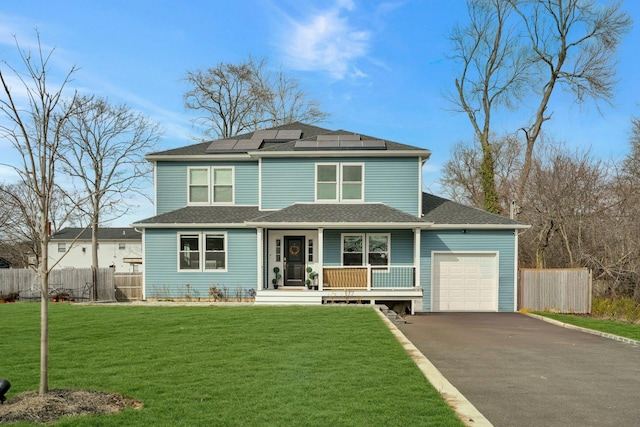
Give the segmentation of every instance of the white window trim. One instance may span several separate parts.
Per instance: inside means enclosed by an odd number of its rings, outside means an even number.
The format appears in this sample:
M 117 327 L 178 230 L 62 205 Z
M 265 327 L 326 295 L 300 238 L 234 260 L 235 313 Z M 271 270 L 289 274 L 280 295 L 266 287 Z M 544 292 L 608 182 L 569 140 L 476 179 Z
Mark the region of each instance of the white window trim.
M 196 273 L 200 272 L 215 273 L 224 273 L 228 271 L 228 236 L 226 232 L 215 232 L 211 231 L 207 232 L 181 232 L 177 233 L 177 271 L 181 273 Z M 206 243 L 206 236 L 220 236 L 224 238 L 224 245 L 225 267 L 224 269 L 206 269 L 205 263 Z M 180 244 L 182 236 L 197 236 L 198 240 L 198 251 L 200 260 L 198 269 L 180 269 L 180 261 L 181 249 Z
M 209 205 L 211 201 L 211 167 L 196 166 L 192 166 L 187 168 L 187 205 L 196 206 Z M 191 202 L 191 196 L 190 191 L 191 185 L 190 178 L 191 180 L 191 170 L 207 170 L 207 202 Z
M 203 245 L 202 250 L 203 261 L 202 266 L 204 271 L 209 272 L 227 272 L 227 233 L 223 232 L 204 232 L 202 237 L 203 241 Z M 210 236 L 215 237 L 223 237 L 223 247 L 224 259 L 225 269 L 206 269 L 206 238 Z M 215 250 L 210 252 L 216 252 Z
M 341 202 L 348 203 L 361 203 L 364 201 L 365 177 L 365 163 L 340 163 L 339 172 L 339 198 Z M 361 197 L 358 199 L 343 199 L 343 194 L 342 188 L 345 183 L 343 179 L 343 170 L 345 166 L 361 166 L 361 181 L 359 181 L 361 185 Z
M 340 163 L 316 163 L 315 166 L 314 191 L 314 198 L 316 202 L 327 203 L 332 203 L 339 202 L 340 198 Z M 335 166 L 336 170 L 336 199 L 318 199 L 318 170 L 319 166 Z
M 235 205 L 235 166 L 212 166 L 210 173 L 210 189 L 209 196 L 212 205 Z M 231 193 L 232 197 L 230 202 L 215 202 L 214 196 L 215 182 L 215 171 L 219 169 L 231 169 Z
M 344 237 L 358 236 L 363 238 L 363 247 L 362 251 L 363 257 L 363 262 L 360 266 L 370 266 L 377 269 L 385 269 L 391 266 L 391 233 L 341 233 L 340 243 L 341 247 L 341 258 L 340 260 L 341 266 L 350 267 L 344 265 Z M 388 245 L 387 249 L 388 261 L 387 265 L 372 265 L 368 263 L 369 255 L 369 240 L 370 236 L 386 236 L 388 240 Z
M 235 192 L 236 188 L 235 181 L 235 166 L 225 166 L 220 165 L 216 166 L 191 166 L 187 167 L 187 205 L 192 206 L 204 206 L 208 205 L 225 206 L 235 205 Z M 230 202 L 215 202 L 214 198 L 215 178 L 215 169 L 231 169 L 231 193 L 232 197 Z M 207 202 L 192 202 L 190 199 L 190 190 L 191 186 L 190 179 L 191 177 L 190 170 L 207 170 Z
M 340 241 L 341 249 L 341 258 L 340 260 L 341 266 L 345 266 L 344 262 L 344 243 L 345 237 L 354 237 L 354 236 L 362 238 L 362 262 L 361 266 L 366 266 L 366 246 L 365 248 L 366 242 L 366 233 L 342 233 Z
M 200 255 L 202 246 L 201 237 L 200 233 L 195 232 L 185 232 L 183 233 L 178 233 L 177 236 L 177 272 L 196 272 L 201 271 L 202 267 L 202 259 L 200 259 L 199 265 L 199 269 L 183 269 L 179 266 L 181 266 L 181 256 L 182 252 L 181 243 L 181 238 L 187 236 L 197 237 L 198 241 L 198 252 Z
M 314 191 L 314 198 L 315 202 L 324 203 L 360 203 L 364 202 L 365 186 L 365 163 L 361 162 L 323 162 L 315 164 Z M 336 199 L 318 199 L 318 166 L 336 166 Z M 343 168 L 346 166 L 361 166 L 361 197 L 358 199 L 343 199 L 342 189 L 344 184 L 343 177 Z
M 365 265 L 370 265 L 374 268 L 379 269 L 385 269 L 391 266 L 391 233 L 366 233 L 366 248 L 367 258 L 366 257 L 367 264 Z M 374 265 L 368 263 L 369 257 L 369 241 L 371 236 L 385 236 L 387 239 L 387 265 Z

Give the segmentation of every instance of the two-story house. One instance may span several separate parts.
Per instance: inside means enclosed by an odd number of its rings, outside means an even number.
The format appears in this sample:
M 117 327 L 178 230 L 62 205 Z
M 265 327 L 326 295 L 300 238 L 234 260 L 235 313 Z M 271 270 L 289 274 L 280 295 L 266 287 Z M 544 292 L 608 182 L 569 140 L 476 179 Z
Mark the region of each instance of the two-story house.
M 240 291 L 250 289 L 256 296 L 255 304 L 320 303 L 333 301 L 370 302 L 407 302 L 413 311 L 516 311 L 517 232 L 528 226 L 422 192 L 422 169 L 431 154 L 429 150 L 341 130 L 333 131 L 300 123 L 295 123 L 231 138 L 149 154 L 146 158 L 154 164 L 156 216 L 132 224 L 143 231 L 144 261 L 144 298 L 207 297 L 212 288 Z
M 142 259 L 142 234 L 132 228 L 124 227 L 98 227 L 98 264 L 99 268 L 113 267 L 117 273 L 136 273 L 141 271 Z M 66 227 L 52 235 L 48 245 L 49 265 L 56 269 L 69 268 L 92 268 L 92 232 L 90 228 Z

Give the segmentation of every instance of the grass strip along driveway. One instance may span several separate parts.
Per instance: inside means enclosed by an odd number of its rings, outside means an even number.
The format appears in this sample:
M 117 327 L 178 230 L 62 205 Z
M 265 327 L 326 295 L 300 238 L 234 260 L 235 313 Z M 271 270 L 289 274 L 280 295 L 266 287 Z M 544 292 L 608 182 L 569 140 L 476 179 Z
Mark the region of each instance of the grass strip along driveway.
M 640 341 L 640 324 L 633 324 L 625 322 L 575 315 L 570 315 L 542 312 L 535 312 L 535 314 L 559 321 L 565 323 L 580 327 L 594 330 L 623 337 L 638 341 Z
M 372 309 L 347 307 L 202 307 L 83 306 L 53 303 L 50 307 L 50 389 L 67 388 L 115 392 L 141 400 L 145 407 L 140 410 L 127 409 L 118 415 L 78 417 L 60 420 L 56 425 L 73 426 L 226 425 L 335 426 L 409 425 L 460 426 L 461 422 L 425 378 Z M 0 376 L 9 379 L 12 385 L 8 398 L 28 390 L 37 390 L 39 381 L 39 303 L 0 304 Z

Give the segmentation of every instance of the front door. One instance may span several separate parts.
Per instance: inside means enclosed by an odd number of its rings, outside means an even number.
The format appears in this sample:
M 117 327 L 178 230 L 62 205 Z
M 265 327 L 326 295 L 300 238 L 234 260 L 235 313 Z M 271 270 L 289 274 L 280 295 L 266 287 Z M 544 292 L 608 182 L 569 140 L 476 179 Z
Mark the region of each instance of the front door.
M 305 236 L 284 236 L 285 252 L 284 260 L 285 266 L 284 286 L 304 286 L 305 278 Z

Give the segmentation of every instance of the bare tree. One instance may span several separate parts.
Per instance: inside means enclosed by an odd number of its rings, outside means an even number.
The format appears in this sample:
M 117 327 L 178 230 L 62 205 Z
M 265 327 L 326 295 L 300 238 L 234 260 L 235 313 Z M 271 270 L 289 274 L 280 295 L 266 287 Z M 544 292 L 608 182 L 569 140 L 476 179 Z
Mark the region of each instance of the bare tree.
M 606 238 L 606 228 L 592 228 L 593 224 L 606 224 L 606 220 L 618 201 L 608 196 L 610 183 L 609 168 L 601 161 L 593 159 L 588 150 L 569 151 L 561 145 L 549 145 L 534 161 L 525 199 L 527 204 L 520 219 L 532 224 L 532 232 L 521 240 L 530 248 L 535 248 L 535 264 L 536 268 L 553 267 L 574 267 L 585 266 L 585 255 L 593 251 L 588 234 L 596 231 L 599 238 Z
M 298 81 L 289 77 L 281 70 L 275 72 L 269 71 L 266 59 L 256 60 L 250 58 L 241 64 L 219 63 L 216 67 L 203 70 L 187 71 L 185 81 L 192 87 L 184 95 L 186 108 L 201 114 L 195 121 L 203 126 L 208 136 L 227 138 L 242 133 L 264 128 L 300 121 L 308 123 L 318 123 L 327 118 L 328 114 L 320 110 L 318 101 L 307 100 L 307 95 L 299 87 Z
M 40 277 L 41 291 L 40 390 L 41 396 L 48 391 L 48 281 L 50 269 L 48 263 L 48 249 L 50 225 L 50 216 L 56 188 L 55 181 L 56 161 L 62 140 L 61 131 L 65 122 L 72 114 L 77 105 L 72 102 L 70 107 L 65 107 L 63 97 L 66 87 L 76 70 L 75 66 L 63 77 L 62 82 L 52 90 L 48 82 L 49 72 L 49 62 L 54 51 L 44 52 L 38 35 L 38 45 L 35 52 L 22 50 L 16 39 L 16 44 L 24 67 L 21 71 L 4 61 L 6 71 L 0 68 L 0 82 L 2 86 L 2 94 L 0 98 L 0 110 L 4 120 L 0 121 L 1 136 L 9 140 L 21 158 L 21 164 L 17 166 L 11 165 L 20 177 L 21 182 L 26 188 L 28 196 L 12 194 L 14 198 L 28 201 L 17 205 L 22 211 L 24 218 L 31 218 L 28 226 L 39 246 L 38 273 Z M 11 77 L 6 74 L 7 69 L 16 79 L 21 89 L 13 89 L 11 85 Z M 27 99 L 19 99 L 16 95 L 22 91 Z
M 621 38 L 630 29 L 631 21 L 618 2 L 601 3 L 593 0 L 467 0 L 470 22 L 465 28 L 456 27 L 452 33 L 453 57 L 462 67 L 455 81 L 456 95 L 453 100 L 462 112 L 466 113 L 482 146 L 483 158 L 480 171 L 486 210 L 498 212 L 496 188 L 493 182 L 493 154 L 490 148 L 491 114 L 501 107 L 518 108 L 523 97 L 539 99 L 530 123 L 520 127 L 527 139 L 520 180 L 515 197 L 521 204 L 532 165 L 535 144 L 539 137 L 544 123 L 552 118 L 547 110 L 553 91 L 559 87 L 573 94 L 575 103 L 591 99 L 597 102 L 610 100 L 615 82 L 614 56 Z
M 460 142 L 453 147 L 450 160 L 445 164 L 440 182 L 448 196 L 458 202 L 480 208 L 484 208 L 484 195 L 480 173 L 483 154 L 479 146 Z M 513 197 L 515 186 L 521 167 L 521 160 L 523 145 L 514 135 L 508 135 L 500 138 L 492 137 L 490 144 L 493 153 L 495 181 L 498 197 L 497 201 L 502 211 L 506 211 Z
M 450 37 L 453 47 L 452 57 L 461 67 L 460 72 L 455 80 L 455 95 L 450 96 L 450 100 L 459 110 L 467 115 L 474 130 L 475 137 L 479 141 L 482 153 L 479 172 L 482 188 L 483 206 L 485 210 L 495 213 L 501 212 L 495 181 L 495 161 L 490 139 L 492 113 L 500 107 L 514 108 L 522 97 L 529 77 L 527 73 L 530 64 L 527 52 L 520 42 L 517 31 L 513 27 L 511 17 L 513 9 L 507 0 L 467 0 L 470 23 L 465 27 L 455 26 Z
M 87 202 L 79 207 L 87 215 L 92 231 L 92 256 L 93 298 L 97 299 L 98 243 L 98 226 L 102 221 L 115 219 L 127 213 L 131 207 L 127 197 L 135 193 L 145 196 L 141 191 L 145 176 L 149 177 L 151 168 L 144 158 L 145 153 L 151 151 L 161 134 L 159 126 L 140 113 L 135 112 L 125 105 L 111 105 L 107 99 L 100 98 L 78 97 L 67 107 L 75 112 L 65 122 L 62 133 L 66 141 L 59 152 L 61 169 L 78 184 Z
M 535 64 L 540 73 L 537 78 L 531 82 L 540 95 L 539 102 L 531 123 L 521 128 L 526 136 L 526 148 L 517 196 L 518 201 L 522 199 L 532 165 L 533 150 L 544 123 L 551 119 L 551 113 L 547 112 L 547 107 L 554 89 L 558 87 L 573 94 L 576 102 L 581 103 L 588 99 L 608 101 L 612 98 L 615 82 L 615 52 L 622 38 L 630 29 L 632 21 L 626 12 L 621 11 L 621 2 L 611 2 L 604 4 L 591 0 L 509 0 L 522 19 L 528 40 L 528 46 L 534 54 Z

